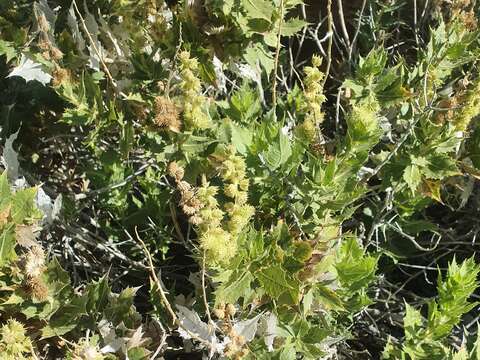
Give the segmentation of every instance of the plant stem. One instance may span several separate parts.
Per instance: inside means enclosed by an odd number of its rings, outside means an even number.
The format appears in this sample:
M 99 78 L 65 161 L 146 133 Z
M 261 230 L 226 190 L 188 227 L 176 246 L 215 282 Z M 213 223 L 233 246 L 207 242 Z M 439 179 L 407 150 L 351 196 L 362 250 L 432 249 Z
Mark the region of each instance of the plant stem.
M 277 77 L 279 61 L 279 57 L 281 44 L 280 42 L 281 38 L 281 32 L 283 24 L 284 8 L 284 0 L 281 0 L 280 5 L 280 16 L 277 36 L 277 40 L 275 57 L 274 68 L 273 78 L 272 91 L 272 95 L 273 109 L 277 108 L 276 107 L 277 101 L 277 94 L 276 90 L 277 84 Z

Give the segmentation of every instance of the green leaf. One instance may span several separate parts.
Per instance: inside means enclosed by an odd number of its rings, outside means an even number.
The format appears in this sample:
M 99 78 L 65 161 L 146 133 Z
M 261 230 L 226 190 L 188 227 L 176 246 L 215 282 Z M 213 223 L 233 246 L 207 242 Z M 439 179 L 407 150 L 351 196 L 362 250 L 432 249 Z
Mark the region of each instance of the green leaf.
M 302 0 L 285 0 L 284 3 L 285 8 L 288 9 L 293 8 L 299 5 L 304 4 L 304 1 Z M 278 0 L 277 1 L 278 3 Z
M 357 77 L 363 79 L 367 83 L 375 76 L 381 73 L 384 69 L 388 59 L 386 51 L 381 46 L 370 51 L 370 53 L 364 58 L 360 56 L 359 67 Z
M 16 51 L 14 47 L 13 48 L 13 43 L 5 41 L 0 39 L 0 56 L 3 55 L 7 56 L 6 57 L 6 61 L 7 63 L 16 56 Z
M 403 320 L 404 324 L 406 339 L 413 339 L 418 336 L 423 324 L 423 318 L 420 312 L 412 307 L 408 304 L 406 304 L 406 311 L 405 316 Z
M 348 293 L 354 295 L 352 293 L 368 286 L 371 281 L 375 278 L 375 273 L 377 265 L 377 257 L 365 255 L 364 251 L 358 243 L 355 237 L 348 237 L 341 246 L 335 266 L 340 283 L 344 288 L 348 289 Z
M 128 121 L 122 125 L 122 133 L 120 143 L 120 150 L 124 158 L 128 158 L 128 156 L 134 144 L 135 133 L 133 124 L 129 121 Z
M 324 306 L 329 309 L 340 311 L 345 310 L 345 308 L 342 299 L 331 289 L 325 286 L 320 285 L 315 288 L 315 295 L 317 300 Z
M 421 175 L 419 167 L 413 164 L 407 166 L 404 170 L 403 174 L 403 178 L 412 192 L 414 194 L 418 187 L 421 182 Z
M 10 201 L 11 193 L 10 186 L 8 182 L 7 171 L 4 171 L 0 176 L 0 209 L 3 209 Z
M 41 339 L 44 339 L 56 336 L 61 336 L 82 325 L 80 318 L 84 315 L 86 315 L 86 305 L 87 297 L 76 297 L 68 304 L 61 306 L 49 320 L 48 324 L 41 331 Z
M 247 154 L 248 148 L 251 144 L 253 135 L 250 130 L 236 125 L 232 123 L 231 130 L 231 141 L 232 143 L 240 154 L 245 155 Z
M 297 359 L 296 354 L 295 348 L 293 344 L 287 344 L 285 347 L 284 345 L 280 351 L 279 358 L 279 360 L 293 360 Z
M 462 347 L 459 351 L 454 353 L 453 356 L 452 360 L 470 360 L 469 354 L 468 353 L 465 347 Z
M 473 257 L 463 261 L 462 265 L 458 265 L 455 259 L 449 264 L 446 279 L 443 280 L 439 277 L 437 288 L 439 297 L 436 304 L 432 303 L 429 309 L 429 326 L 437 339 L 442 338 L 449 335 L 454 326 L 460 322 L 462 316 L 474 308 L 478 304 L 467 301 L 478 286 L 477 277 L 480 272 L 480 266 L 476 264 Z
M 128 326 L 131 319 L 130 317 L 134 312 L 133 304 L 135 295 L 139 288 L 128 287 L 121 291 L 118 295 L 111 298 L 109 304 L 105 308 L 104 312 L 105 316 L 115 324 L 119 323 L 123 321 Z
M 128 359 L 133 360 L 144 360 L 148 358 L 148 354 L 144 348 L 138 347 L 134 347 L 136 348 L 129 349 L 128 352 Z
M 477 336 L 472 350 L 471 353 L 471 358 L 474 359 L 480 359 L 480 332 L 477 332 Z
M 11 211 L 12 217 L 16 224 L 22 224 L 25 220 L 30 218 L 39 216 L 38 210 L 36 210 L 35 205 L 34 199 L 37 192 L 37 188 L 33 187 L 18 191 L 13 195 L 12 202 L 12 207 Z
M 246 49 L 246 50 L 243 56 L 246 61 L 252 69 L 256 69 L 260 65 L 265 71 L 268 77 L 273 70 L 274 66 L 274 59 L 271 52 L 263 46 L 256 44 Z
M 289 139 L 280 129 L 275 143 L 270 145 L 269 146 L 266 152 L 263 153 L 264 158 L 267 166 L 272 171 L 278 168 L 287 162 L 292 154 L 292 150 Z
M 242 2 L 243 6 L 246 12 L 246 16 L 251 19 L 262 19 L 271 22 L 272 16 L 275 9 L 274 5 L 270 1 L 262 0 L 246 0 Z
M 402 350 L 397 347 L 397 346 L 393 344 L 392 339 L 393 338 L 389 337 L 382 354 L 382 359 L 387 360 L 394 360 L 405 359 L 405 358 L 402 354 Z
M 428 157 L 428 165 L 424 172 L 425 176 L 430 179 L 437 179 L 441 180 L 447 177 L 459 175 L 461 174 L 457 167 L 454 159 L 445 154 L 436 154 Z
M 21 313 L 26 316 L 27 319 L 30 319 L 38 316 L 38 314 L 39 310 L 38 305 L 30 305 L 22 307 Z
M 218 287 L 215 293 L 215 299 L 216 303 L 237 303 L 241 297 L 246 297 L 247 294 L 251 292 L 250 284 L 254 279 L 252 275 L 249 271 L 242 272 L 235 271 L 230 277 L 227 282 L 224 283 Z
M 255 278 L 259 281 L 262 287 L 268 295 L 274 299 L 278 299 L 282 294 L 290 290 L 294 290 L 287 280 L 286 273 L 284 269 L 280 265 L 276 264 L 278 265 L 273 265 L 267 268 L 260 269 L 254 273 Z
M 108 279 L 106 275 L 96 282 L 93 282 L 87 285 L 84 295 L 87 298 L 86 307 L 87 312 L 92 315 L 101 314 L 103 310 L 107 304 L 110 293 L 110 288 L 108 284 Z
M 231 119 L 241 123 L 249 123 L 256 119 L 261 111 L 261 105 L 259 96 L 257 91 L 253 89 L 246 83 L 244 83 L 241 88 L 236 91 L 232 96 L 229 101 L 229 107 L 225 109 L 227 114 Z
M 304 28 L 304 27 L 308 25 L 309 24 L 305 21 L 298 18 L 292 18 L 287 21 L 282 25 L 281 30 L 281 35 L 284 36 L 291 36 L 293 35 Z
M 19 292 L 18 290 L 16 291 L 11 293 L 7 300 L 2 303 L 2 305 L 15 305 L 22 304 L 25 300 L 23 296 L 19 295 L 20 290 Z M 23 293 L 22 295 L 24 295 Z
M 9 261 L 13 260 L 15 257 L 15 251 L 14 251 L 16 243 L 15 239 L 14 230 L 13 226 L 4 227 L 1 231 L 0 238 L 0 267 L 7 265 Z
M 52 261 L 48 262 L 47 268 L 45 272 L 47 282 L 52 283 L 54 282 L 59 283 L 65 286 L 70 284 L 70 277 L 68 273 L 61 266 L 56 257 L 53 257 Z
M 76 327 L 76 323 L 68 322 L 70 323 L 66 323 L 63 325 L 52 325 L 50 324 L 45 326 L 41 331 L 41 340 L 64 335 L 72 330 Z

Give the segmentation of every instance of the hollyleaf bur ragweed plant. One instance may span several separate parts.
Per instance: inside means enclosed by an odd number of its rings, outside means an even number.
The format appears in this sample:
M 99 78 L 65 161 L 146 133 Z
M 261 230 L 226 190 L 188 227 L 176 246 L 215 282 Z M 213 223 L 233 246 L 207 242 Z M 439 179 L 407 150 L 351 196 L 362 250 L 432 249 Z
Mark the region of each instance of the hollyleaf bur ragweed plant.
M 477 118 L 480 112 L 478 4 L 470 1 L 347 1 L 247 0 L 207 1 L 24 0 L 0 2 L 0 120 L 3 149 L 0 188 L 0 352 L 5 359 L 152 359 L 170 358 L 267 359 L 477 359 L 479 349 L 474 301 L 479 270 L 476 252 L 480 134 Z M 432 286 L 431 274 L 438 276 L 437 286 Z
M 234 147 L 225 147 L 213 155 L 214 167 L 218 170 L 223 181 L 223 193 L 230 201 L 224 203 L 221 209 L 217 199 L 219 187 L 210 184 L 204 174 L 201 186 L 194 188 L 187 182 L 183 180 L 185 170 L 174 162 L 170 163 L 168 168 L 170 176 L 175 179 L 180 196 L 180 206 L 185 215 L 189 216 L 189 222 L 196 226 L 198 231 L 200 246 L 206 253 L 209 263 L 226 263 L 236 254 L 238 237 L 248 223 L 254 212 L 254 208 L 247 203 L 249 182 L 246 176 L 245 162 L 242 157 L 236 155 Z

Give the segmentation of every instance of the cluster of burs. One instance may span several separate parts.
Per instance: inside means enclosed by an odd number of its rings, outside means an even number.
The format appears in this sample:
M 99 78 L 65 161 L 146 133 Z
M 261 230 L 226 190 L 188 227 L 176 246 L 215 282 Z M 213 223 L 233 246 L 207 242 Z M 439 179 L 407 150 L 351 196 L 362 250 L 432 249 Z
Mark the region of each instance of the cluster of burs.
M 246 226 L 254 213 L 254 208 L 248 204 L 248 195 L 249 181 L 246 175 L 246 166 L 245 161 L 241 156 L 237 155 L 234 147 L 228 146 L 218 151 L 214 156 L 219 160 L 214 165 L 223 184 L 221 188 L 210 183 L 203 174 L 201 186 L 195 187 L 183 180 L 184 169 L 175 162 L 169 163 L 168 174 L 174 178 L 180 195 L 180 206 L 185 214 L 189 217 L 189 222 L 195 226 L 198 235 L 200 247 L 205 253 L 207 261 L 212 264 L 224 264 L 236 254 L 238 246 L 237 242 L 238 236 Z M 228 201 L 219 202 L 220 190 Z

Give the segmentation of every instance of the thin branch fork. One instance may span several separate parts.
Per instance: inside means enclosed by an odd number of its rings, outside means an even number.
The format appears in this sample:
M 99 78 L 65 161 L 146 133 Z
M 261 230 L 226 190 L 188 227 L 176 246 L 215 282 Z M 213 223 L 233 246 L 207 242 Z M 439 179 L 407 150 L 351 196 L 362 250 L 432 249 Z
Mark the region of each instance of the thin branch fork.
M 121 95 L 126 97 L 126 95 L 119 91 L 118 87 L 106 64 L 103 59 L 103 58 L 90 33 L 87 27 L 84 19 L 77 5 L 76 0 L 72 0 L 72 3 L 79 17 L 83 29 L 86 34 L 89 41 L 96 54 L 103 69 L 109 81 L 112 85 L 116 92 Z
M 273 106 L 274 110 L 276 108 L 277 98 L 277 93 L 276 89 L 277 85 L 277 78 L 279 62 L 280 49 L 281 45 L 280 41 L 281 39 L 281 33 L 283 24 L 284 10 L 284 0 L 281 0 L 280 5 L 280 16 L 277 37 L 276 50 L 275 54 L 274 71 L 273 75 L 272 94 L 272 98 Z
M 193 339 L 198 341 L 210 349 L 214 349 L 213 344 L 201 338 L 183 326 L 182 322 L 178 318 L 166 296 L 162 283 L 158 277 L 155 269 L 151 255 L 146 245 L 140 237 L 138 233 L 137 228 L 135 228 L 135 232 L 137 239 L 141 245 L 146 256 L 148 261 L 151 279 L 155 282 L 163 304 L 165 308 L 169 314 L 171 318 L 173 323 L 184 331 Z
M 328 44 L 327 53 L 327 62 L 324 79 L 323 79 L 322 83 L 322 87 L 324 87 L 329 75 L 332 61 L 332 57 L 333 37 L 333 23 L 332 4 L 332 0 L 328 0 L 327 5 L 327 12 L 328 20 L 327 24 L 328 28 L 328 34 L 330 35 Z

